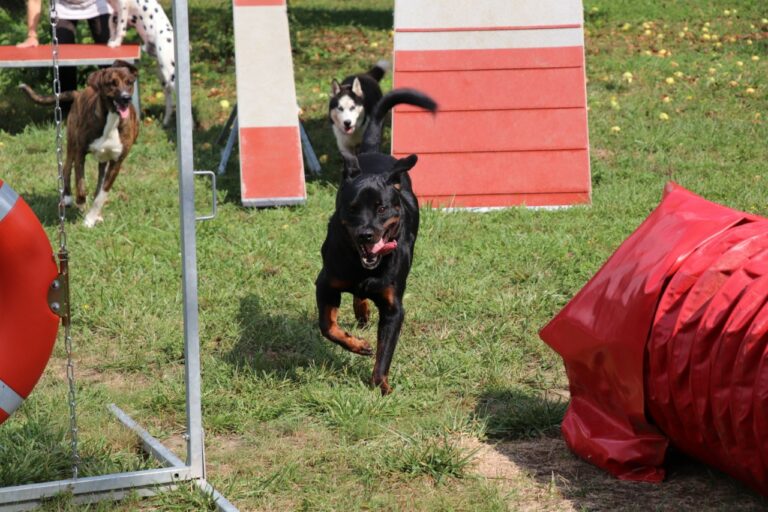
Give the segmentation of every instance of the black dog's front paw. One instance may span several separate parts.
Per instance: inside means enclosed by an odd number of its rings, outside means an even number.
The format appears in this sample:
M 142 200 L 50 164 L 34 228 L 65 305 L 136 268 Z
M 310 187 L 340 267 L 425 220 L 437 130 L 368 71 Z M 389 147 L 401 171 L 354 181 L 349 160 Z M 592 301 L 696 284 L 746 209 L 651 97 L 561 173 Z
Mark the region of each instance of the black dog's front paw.
M 359 346 L 352 350 L 355 353 L 365 356 L 372 356 L 374 353 L 372 348 L 370 344 L 364 340 L 359 340 L 362 342 Z

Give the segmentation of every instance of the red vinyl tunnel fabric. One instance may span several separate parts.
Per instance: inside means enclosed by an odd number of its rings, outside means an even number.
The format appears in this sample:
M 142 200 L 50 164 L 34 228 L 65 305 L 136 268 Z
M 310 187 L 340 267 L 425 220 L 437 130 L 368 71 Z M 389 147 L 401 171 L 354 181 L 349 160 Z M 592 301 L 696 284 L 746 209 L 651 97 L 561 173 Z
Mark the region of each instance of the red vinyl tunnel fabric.
M 563 357 L 570 384 L 571 400 L 562 425 L 563 435 L 573 452 L 623 480 L 660 481 L 664 476 L 663 462 L 669 442 L 688 454 L 721 469 L 767 493 L 768 440 L 758 434 L 768 428 L 768 371 L 766 346 L 768 326 L 768 220 L 711 203 L 674 184 L 668 185 L 661 203 L 566 306 L 540 332 L 541 338 Z

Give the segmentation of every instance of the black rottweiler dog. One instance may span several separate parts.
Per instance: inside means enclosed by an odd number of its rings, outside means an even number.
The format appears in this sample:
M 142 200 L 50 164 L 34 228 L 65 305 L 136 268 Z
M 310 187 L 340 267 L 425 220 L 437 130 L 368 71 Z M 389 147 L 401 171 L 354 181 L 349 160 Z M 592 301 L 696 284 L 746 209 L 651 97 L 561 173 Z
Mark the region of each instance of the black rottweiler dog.
M 361 326 L 369 320 L 368 298 L 375 304 L 379 312 L 377 344 L 372 384 L 381 388 L 382 395 L 390 394 L 388 374 L 404 317 L 402 301 L 411 264 L 419 225 L 418 201 L 413 192 L 408 172 L 417 162 L 417 155 L 397 159 L 379 152 L 383 119 L 396 104 L 410 104 L 435 112 L 438 105 L 422 92 L 408 89 L 395 89 L 384 96 L 374 109 L 371 121 L 366 129 L 359 156 L 342 153 L 345 161 L 342 180 L 336 198 L 336 209 L 329 221 L 326 240 L 321 248 L 323 267 L 316 281 L 316 293 L 320 330 L 326 338 L 357 354 L 372 355 L 372 348 L 367 341 L 353 336 L 339 327 L 337 319 L 342 292 L 352 293 L 355 316 Z

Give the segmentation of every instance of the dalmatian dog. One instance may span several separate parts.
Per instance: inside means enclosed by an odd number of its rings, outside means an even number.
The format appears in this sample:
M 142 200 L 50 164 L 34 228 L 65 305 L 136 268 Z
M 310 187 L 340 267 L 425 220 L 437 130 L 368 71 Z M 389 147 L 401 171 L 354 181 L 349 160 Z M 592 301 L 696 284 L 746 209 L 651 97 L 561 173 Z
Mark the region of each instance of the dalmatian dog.
M 113 12 L 110 22 L 110 38 L 107 44 L 111 47 L 117 47 L 121 45 L 128 28 L 134 26 L 143 42 L 142 50 L 157 60 L 159 77 L 163 86 L 165 95 L 165 111 L 163 121 L 163 125 L 167 127 L 173 114 L 174 104 L 173 95 L 175 87 L 175 65 L 174 34 L 173 27 L 158 0 L 108 0 Z

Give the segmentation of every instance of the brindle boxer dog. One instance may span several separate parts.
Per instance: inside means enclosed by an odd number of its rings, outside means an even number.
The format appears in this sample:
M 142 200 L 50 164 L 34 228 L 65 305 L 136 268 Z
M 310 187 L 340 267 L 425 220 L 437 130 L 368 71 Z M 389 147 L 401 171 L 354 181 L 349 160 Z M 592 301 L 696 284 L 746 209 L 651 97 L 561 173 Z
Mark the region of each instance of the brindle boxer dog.
M 79 91 L 67 91 L 60 94 L 60 101 L 74 101 L 67 120 L 67 151 L 63 169 L 64 179 L 64 205 L 72 205 L 71 180 L 71 169 L 74 164 L 76 183 L 75 203 L 80 210 L 84 210 L 86 201 L 85 176 L 85 159 L 87 154 L 92 154 L 98 162 L 99 175 L 93 203 L 84 220 L 86 227 L 92 227 L 103 220 L 102 211 L 111 188 L 127 155 L 138 136 L 139 126 L 136 112 L 132 102 L 133 91 L 138 72 L 136 68 L 127 62 L 118 60 L 110 67 L 93 72 L 87 79 L 87 87 Z M 24 83 L 20 87 L 38 104 L 50 105 L 55 103 L 55 96 L 40 96 Z

